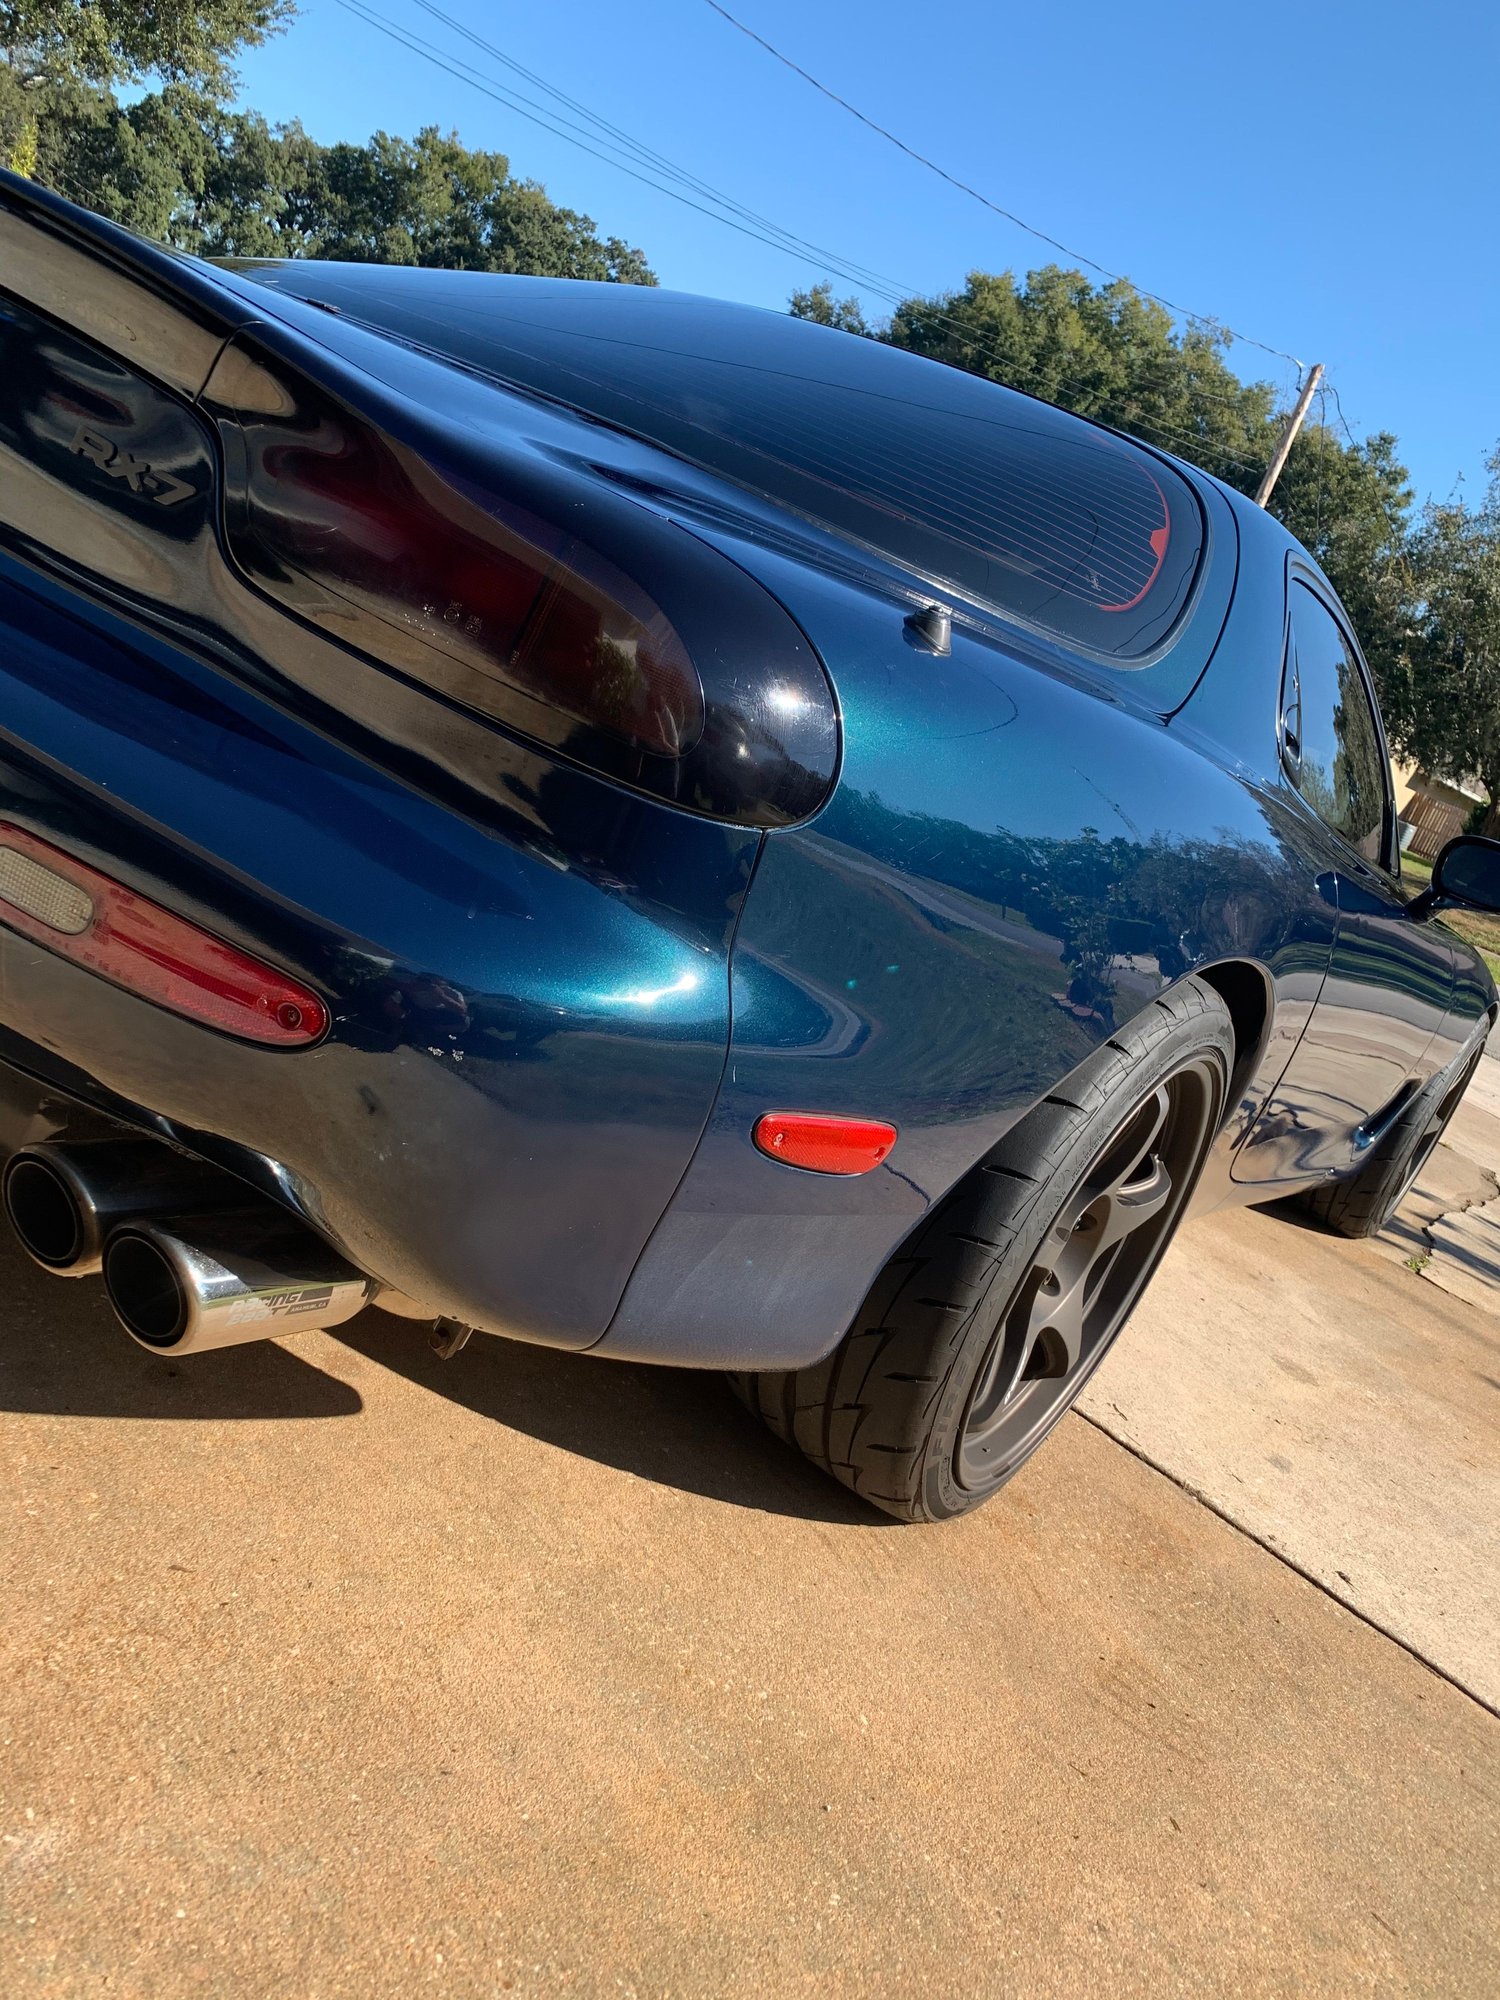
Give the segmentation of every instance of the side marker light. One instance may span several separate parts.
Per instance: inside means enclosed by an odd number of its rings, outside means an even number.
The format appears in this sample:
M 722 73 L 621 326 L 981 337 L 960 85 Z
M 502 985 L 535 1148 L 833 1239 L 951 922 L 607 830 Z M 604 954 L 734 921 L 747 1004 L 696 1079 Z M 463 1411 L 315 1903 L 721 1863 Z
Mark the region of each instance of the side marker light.
M 777 1111 L 761 1115 L 754 1128 L 753 1139 L 758 1148 L 774 1160 L 810 1171 L 848 1176 L 864 1174 L 879 1166 L 890 1154 L 898 1137 L 896 1128 L 884 1121 L 819 1114 Z

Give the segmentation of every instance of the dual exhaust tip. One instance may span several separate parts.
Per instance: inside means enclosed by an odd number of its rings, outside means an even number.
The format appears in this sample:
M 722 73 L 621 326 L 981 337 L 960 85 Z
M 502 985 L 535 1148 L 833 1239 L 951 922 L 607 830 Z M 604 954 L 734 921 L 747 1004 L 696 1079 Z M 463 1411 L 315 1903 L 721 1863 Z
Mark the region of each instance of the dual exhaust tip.
M 112 1308 L 132 1340 L 158 1354 L 182 1354 L 342 1324 L 369 1304 L 376 1287 L 318 1237 L 235 1181 L 154 1141 L 43 1142 L 14 1154 L 6 1164 L 0 1186 L 5 1212 L 24 1249 L 42 1268 L 62 1277 L 102 1274 Z

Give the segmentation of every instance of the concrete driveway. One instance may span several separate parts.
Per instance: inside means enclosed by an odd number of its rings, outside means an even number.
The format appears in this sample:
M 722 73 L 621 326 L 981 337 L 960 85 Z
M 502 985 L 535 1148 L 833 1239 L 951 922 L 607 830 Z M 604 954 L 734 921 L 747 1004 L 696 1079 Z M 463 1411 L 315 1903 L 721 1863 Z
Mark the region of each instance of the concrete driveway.
M 1351 1242 L 1311 1230 L 1295 1206 L 1214 1217 L 1183 1236 L 1122 1338 L 1080 1401 L 1087 1416 L 1500 1714 L 1500 1194 L 1500 1059 L 1487 1056 L 1441 1146 L 1388 1230 L 1374 1242 Z
M 333 1335 L 167 1363 L 128 1346 L 93 1284 L 48 1281 L 0 1247 L 0 1457 L 8 1476 L 0 1674 L 0 1988 L 5 1994 L 373 2000 L 385 1995 L 1500 1993 L 1500 1722 L 1495 1718 L 1496 1301 L 1445 1291 L 1406 1244 L 1348 1245 L 1259 1212 L 1193 1223 L 1088 1399 L 1003 1497 L 968 1523 L 917 1531 L 874 1517 L 764 1436 L 715 1382 L 480 1341 L 444 1365 L 409 1327 L 375 1314 Z M 1451 1185 L 1489 1167 L 1451 1151 L 1425 1204 L 1469 1216 Z M 1500 1120 L 1467 1143 L 1500 1163 Z

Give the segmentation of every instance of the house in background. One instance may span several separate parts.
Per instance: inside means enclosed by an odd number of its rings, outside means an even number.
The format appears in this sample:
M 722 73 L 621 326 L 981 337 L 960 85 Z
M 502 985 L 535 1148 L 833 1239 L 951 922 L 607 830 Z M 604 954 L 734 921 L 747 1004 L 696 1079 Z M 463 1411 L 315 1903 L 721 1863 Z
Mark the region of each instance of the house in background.
M 1456 782 L 1431 776 L 1417 766 L 1400 764 L 1393 758 L 1391 762 L 1402 848 L 1431 861 L 1447 841 L 1464 831 L 1474 808 L 1486 803 L 1483 789 L 1471 781 Z

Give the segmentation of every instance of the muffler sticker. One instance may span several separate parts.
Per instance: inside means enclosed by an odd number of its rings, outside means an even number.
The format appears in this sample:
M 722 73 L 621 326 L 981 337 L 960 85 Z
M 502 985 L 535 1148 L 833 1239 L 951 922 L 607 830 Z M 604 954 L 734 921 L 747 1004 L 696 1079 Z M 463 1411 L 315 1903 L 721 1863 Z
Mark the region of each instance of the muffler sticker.
M 224 1322 L 231 1325 L 264 1319 L 293 1318 L 320 1311 L 333 1301 L 333 1286 L 326 1286 L 306 1287 L 274 1293 L 256 1293 L 235 1298 L 228 1303 L 224 1311 Z

